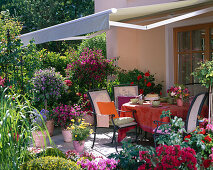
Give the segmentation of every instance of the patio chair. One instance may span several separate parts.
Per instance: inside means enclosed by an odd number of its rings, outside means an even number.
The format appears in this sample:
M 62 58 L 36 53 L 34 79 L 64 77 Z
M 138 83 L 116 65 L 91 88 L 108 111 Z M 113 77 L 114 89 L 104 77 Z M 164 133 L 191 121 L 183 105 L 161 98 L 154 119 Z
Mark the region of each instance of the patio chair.
M 198 126 L 198 122 L 197 118 L 201 113 L 204 103 L 208 95 L 208 93 L 200 93 L 195 96 L 192 101 L 187 114 L 187 118 L 185 122 L 185 129 L 187 134 L 193 132 L 196 128 Z M 168 122 L 163 122 L 155 120 L 154 122 L 157 126 L 154 130 L 153 139 L 154 137 L 155 148 L 156 146 L 156 140 L 159 135 L 169 135 L 170 133 L 169 131 L 165 132 L 163 132 L 160 130 L 159 129 L 160 125 L 164 124 L 168 124 Z
M 136 85 L 126 84 L 123 84 L 119 85 L 113 86 L 114 99 L 116 108 L 119 110 L 121 109 L 122 104 L 126 103 L 127 101 L 128 103 L 131 98 L 136 98 L 134 97 L 138 96 L 138 86 Z
M 115 148 L 117 152 L 117 147 L 116 132 L 120 129 L 126 128 L 129 127 L 135 127 L 136 129 L 136 142 L 137 140 L 137 123 L 134 116 L 134 111 L 128 111 L 133 113 L 133 118 L 129 117 L 120 117 L 115 107 L 114 102 L 111 101 L 108 91 L 104 89 L 100 89 L 98 90 L 92 90 L 88 91 L 88 95 L 93 109 L 94 119 L 94 138 L 92 146 L 93 149 L 96 138 L 96 132 L 98 127 L 105 127 L 110 128 L 108 127 L 113 127 L 113 134 L 112 141 L 111 143 L 115 142 Z M 111 125 L 109 125 L 109 117 L 111 120 Z

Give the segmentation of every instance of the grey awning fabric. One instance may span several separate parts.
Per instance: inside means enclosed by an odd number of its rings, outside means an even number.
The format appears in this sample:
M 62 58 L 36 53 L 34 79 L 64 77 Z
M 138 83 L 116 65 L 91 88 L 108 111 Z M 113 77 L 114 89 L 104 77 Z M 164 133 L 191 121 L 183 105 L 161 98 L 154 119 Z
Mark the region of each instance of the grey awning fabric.
M 171 13 L 180 9 L 187 9 L 191 8 L 198 7 L 201 5 L 203 5 L 213 3 L 213 0 L 183 0 L 181 1 L 173 2 L 158 4 L 143 6 L 131 7 L 125 8 L 121 8 L 117 9 L 117 12 L 115 13 L 110 14 L 110 21 L 125 21 L 127 20 L 141 18 L 139 17 L 154 16 L 163 13 Z
M 35 44 L 39 44 L 51 41 L 73 40 L 84 39 L 88 39 L 94 36 L 78 36 L 89 33 L 98 32 L 93 35 L 97 35 L 102 32 L 110 29 L 110 25 L 113 26 L 123 27 L 135 29 L 146 30 L 154 28 L 174 22 L 175 22 L 195 16 L 208 12 L 213 10 L 212 8 L 208 8 L 194 13 L 192 12 L 189 17 L 187 14 L 173 19 L 172 18 L 158 23 L 154 23 L 149 25 L 144 26 L 138 25 L 134 25 L 126 23 L 120 23 L 116 21 L 120 21 L 134 19 L 140 17 L 144 17 L 152 15 L 152 16 L 156 16 L 160 13 L 164 12 L 165 13 L 169 13 L 169 12 L 187 8 L 189 9 L 208 4 L 213 5 L 213 0 L 183 0 L 185 1 L 180 1 L 153 5 L 143 6 L 124 8 L 117 9 L 113 8 L 108 10 L 97 13 L 71 21 L 60 24 L 46 28 L 36 31 L 24 34 L 19 37 L 22 41 L 25 47 L 28 44 L 30 40 L 34 39 Z
M 24 34 L 19 37 L 24 45 L 25 47 L 29 42 L 30 40 L 34 39 L 34 44 L 39 44 L 51 41 L 55 41 L 65 39 L 76 36 L 89 33 L 103 30 L 107 30 L 110 28 L 109 23 L 109 14 L 113 12 L 114 8 L 109 10 L 103 11 L 101 12 L 74 20 L 60 24 L 46 28 L 36 31 Z

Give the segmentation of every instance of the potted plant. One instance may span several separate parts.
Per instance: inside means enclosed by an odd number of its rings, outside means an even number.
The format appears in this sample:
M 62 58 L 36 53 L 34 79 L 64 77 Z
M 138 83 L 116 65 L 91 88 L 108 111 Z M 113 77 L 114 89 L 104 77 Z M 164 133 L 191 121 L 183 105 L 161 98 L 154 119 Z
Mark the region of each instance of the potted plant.
M 171 98 L 175 98 L 177 102 L 178 107 L 179 106 L 183 106 L 183 99 L 188 96 L 189 96 L 189 92 L 188 88 L 186 88 L 182 85 L 180 85 L 176 84 L 176 85 L 171 87 L 171 88 L 167 90 L 167 92 Z
M 41 148 L 42 146 L 42 149 L 45 145 L 47 134 L 45 130 L 45 122 L 47 118 L 46 113 L 47 111 L 43 109 L 42 109 L 40 113 L 38 113 L 38 111 L 34 109 L 33 112 L 35 114 L 31 115 L 32 119 L 33 129 L 32 134 L 35 144 L 36 147 Z
M 72 106 L 61 104 L 61 105 L 54 108 L 52 113 L 51 116 L 54 120 L 56 125 L 60 126 L 62 129 L 62 133 L 65 142 L 71 142 L 72 140 L 72 135 L 70 133 L 71 129 L 68 127 L 71 126 L 72 122 L 71 120 L 77 120 L 82 117 L 85 113 L 86 112 L 81 109 L 81 106 L 76 104 Z
M 78 152 L 82 152 L 84 148 L 85 141 L 88 137 L 89 135 L 93 133 L 93 130 L 89 128 L 89 123 L 85 123 L 84 120 L 85 119 L 78 119 L 80 120 L 76 122 L 73 118 L 72 120 L 73 124 L 72 123 L 71 130 L 72 128 L 72 133 L 73 145 L 76 151 Z
M 199 83 L 207 88 L 209 88 L 209 116 L 208 120 L 209 118 L 209 123 L 211 123 L 210 119 L 212 119 L 212 92 L 213 76 L 213 63 L 212 59 L 211 61 L 206 60 L 208 61 L 198 63 L 198 66 L 192 74 L 197 80 L 198 78 Z
M 52 108 L 57 100 L 61 98 L 61 94 L 65 91 L 67 87 L 64 82 L 64 80 L 61 74 L 57 72 L 56 73 L 54 68 L 49 68 L 51 69 L 46 69 L 37 71 L 34 73 L 34 77 L 32 79 L 34 96 L 35 103 L 40 104 L 38 105 L 44 106 L 45 110 L 51 110 L 54 108 Z M 53 121 L 49 115 L 51 114 L 48 114 L 47 119 L 47 126 L 49 131 L 50 137 L 53 133 L 54 125 Z

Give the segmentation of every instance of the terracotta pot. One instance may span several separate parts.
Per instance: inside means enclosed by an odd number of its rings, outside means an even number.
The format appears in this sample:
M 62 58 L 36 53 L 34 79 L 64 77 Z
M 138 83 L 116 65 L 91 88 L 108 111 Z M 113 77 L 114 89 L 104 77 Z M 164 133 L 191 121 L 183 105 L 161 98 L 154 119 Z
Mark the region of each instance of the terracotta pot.
M 84 148 L 85 141 L 73 141 L 73 145 L 75 150 L 78 152 L 83 152 Z
M 36 147 L 41 148 L 43 148 L 45 145 L 47 135 L 45 131 L 41 132 L 43 131 L 34 131 L 32 132 L 33 138 L 35 142 Z
M 46 125 L 50 136 L 54 135 L 53 134 L 54 128 L 54 120 L 48 120 L 47 122 L 46 120 Z
M 177 102 L 177 106 L 182 107 L 183 105 L 183 100 L 179 98 L 175 101 Z
M 92 115 L 87 114 L 82 118 L 84 118 L 86 123 L 88 123 L 92 125 L 94 125 L 94 116 Z
M 64 138 L 64 142 L 72 142 L 72 137 L 71 130 L 62 129 L 62 134 Z

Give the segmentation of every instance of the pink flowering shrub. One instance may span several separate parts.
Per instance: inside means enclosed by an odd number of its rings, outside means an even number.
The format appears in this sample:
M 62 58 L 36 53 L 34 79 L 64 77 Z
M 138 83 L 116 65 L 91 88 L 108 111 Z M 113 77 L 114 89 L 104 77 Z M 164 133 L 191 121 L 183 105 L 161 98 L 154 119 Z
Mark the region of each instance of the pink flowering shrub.
M 81 165 L 82 168 L 88 170 L 111 170 L 116 168 L 117 162 L 117 161 L 113 159 L 110 159 L 106 158 L 108 159 L 104 159 L 94 160 L 90 161 L 89 159 L 81 159 L 77 161 L 77 165 Z
M 0 77 L 0 86 L 4 87 L 5 85 L 5 78 Z
M 72 106 L 66 105 L 61 104 L 61 105 L 53 109 L 53 113 L 50 115 L 58 126 L 60 126 L 65 129 L 69 126 L 70 126 L 72 122 L 71 121 L 72 119 L 77 120 L 77 119 L 82 117 L 85 113 L 86 112 L 81 109 L 81 106 L 76 104 Z
M 114 60 L 106 59 L 102 54 L 101 50 L 94 50 L 86 48 L 83 52 L 82 52 L 80 56 L 79 56 L 71 62 L 73 63 L 68 64 L 67 67 L 66 71 L 67 73 L 67 77 L 74 83 L 79 85 L 80 91 L 83 89 L 90 89 L 93 85 L 93 89 L 95 87 L 101 86 L 105 83 L 107 76 L 111 75 L 115 73 L 116 73 L 117 68 L 114 64 Z
M 111 170 L 116 168 L 118 162 L 117 161 L 113 159 L 109 159 L 107 158 L 105 159 L 101 157 L 97 157 L 92 154 L 93 153 L 84 152 L 80 155 L 74 150 L 70 150 L 66 152 L 66 158 L 71 160 L 78 163 L 76 164 L 79 165 L 80 165 L 82 169 L 89 170 Z
M 140 159 L 143 163 L 138 169 L 140 170 L 145 169 L 191 169 L 197 169 L 196 167 L 197 161 L 195 157 L 196 155 L 195 150 L 188 147 L 189 148 L 182 148 L 178 145 L 169 146 L 165 145 L 160 145 L 160 146 L 156 148 L 156 155 L 151 155 L 147 152 L 149 151 L 139 151 Z

